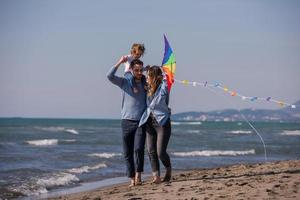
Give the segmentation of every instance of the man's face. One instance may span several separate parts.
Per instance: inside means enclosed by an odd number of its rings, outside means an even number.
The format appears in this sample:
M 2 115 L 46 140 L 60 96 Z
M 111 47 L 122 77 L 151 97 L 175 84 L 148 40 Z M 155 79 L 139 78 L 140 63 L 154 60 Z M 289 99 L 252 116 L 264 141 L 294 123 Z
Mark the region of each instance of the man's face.
M 133 75 L 135 79 L 141 80 L 143 73 L 143 66 L 138 64 L 135 64 L 133 67 L 132 72 L 133 70 Z

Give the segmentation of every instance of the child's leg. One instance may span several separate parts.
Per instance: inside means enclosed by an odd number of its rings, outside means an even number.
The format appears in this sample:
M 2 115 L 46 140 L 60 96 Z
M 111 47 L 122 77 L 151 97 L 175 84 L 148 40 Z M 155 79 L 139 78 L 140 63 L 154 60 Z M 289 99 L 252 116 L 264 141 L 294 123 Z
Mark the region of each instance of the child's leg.
M 130 85 L 133 89 L 134 91 L 137 90 L 135 83 L 134 78 L 131 72 L 130 71 L 126 71 L 128 72 L 125 72 L 124 77 L 129 81 Z
M 131 87 L 135 86 L 133 85 L 134 83 L 134 79 L 133 75 L 130 71 L 126 71 L 128 72 L 125 72 L 124 77 L 128 80 L 129 80 Z

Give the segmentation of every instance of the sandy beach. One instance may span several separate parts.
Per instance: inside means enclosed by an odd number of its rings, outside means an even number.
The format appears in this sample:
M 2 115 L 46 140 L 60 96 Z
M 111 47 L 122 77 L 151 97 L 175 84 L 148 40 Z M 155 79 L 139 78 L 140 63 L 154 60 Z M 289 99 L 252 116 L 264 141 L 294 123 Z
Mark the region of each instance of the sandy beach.
M 190 200 L 203 199 L 300 199 L 300 160 L 290 160 L 292 161 L 269 162 L 258 164 L 242 164 L 211 169 L 200 169 L 174 173 L 171 183 L 164 183 L 157 185 L 151 184 L 149 179 L 144 181 L 143 185 L 130 188 L 125 184 L 119 184 L 90 191 L 72 194 L 49 199 L 91 200 L 110 199 L 129 199 L 133 200 L 142 199 L 186 199 Z

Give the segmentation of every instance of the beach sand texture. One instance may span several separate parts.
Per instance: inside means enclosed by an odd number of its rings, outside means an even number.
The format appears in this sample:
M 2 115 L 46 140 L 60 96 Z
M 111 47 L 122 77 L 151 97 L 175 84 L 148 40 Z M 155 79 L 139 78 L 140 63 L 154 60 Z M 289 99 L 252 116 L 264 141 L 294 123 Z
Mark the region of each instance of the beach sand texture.
M 85 192 L 52 198 L 50 199 L 87 200 L 100 200 L 110 199 L 114 200 L 127 199 L 134 200 L 167 199 L 171 200 L 176 199 L 188 200 L 205 199 L 289 199 L 300 199 L 300 160 L 294 160 L 290 161 L 283 161 L 270 163 L 254 164 L 243 164 L 210 169 L 199 169 L 175 173 L 170 184 L 163 183 L 158 185 L 151 184 L 150 180 L 146 180 L 142 186 L 137 186 L 130 188 L 125 184 L 120 184 Z

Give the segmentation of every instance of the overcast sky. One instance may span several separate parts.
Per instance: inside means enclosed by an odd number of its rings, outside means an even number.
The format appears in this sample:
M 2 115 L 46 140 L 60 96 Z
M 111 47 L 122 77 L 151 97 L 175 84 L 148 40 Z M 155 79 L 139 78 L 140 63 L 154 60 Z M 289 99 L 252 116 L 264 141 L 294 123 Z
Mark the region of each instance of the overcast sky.
M 106 74 L 122 55 L 128 54 L 131 44 L 135 42 L 145 43 L 146 53 L 142 59 L 145 64 L 161 64 L 164 49 L 163 34 L 166 34 L 173 49 L 177 62 L 176 78 L 204 82 L 219 82 L 247 96 L 272 97 L 292 103 L 300 99 L 300 0 L 247 0 L 167 1 L 119 1 L 111 0 L 103 1 L 29 0 L 0 0 L 0 117 L 61 117 L 84 118 L 120 118 L 121 102 L 121 90 L 107 81 Z M 246 102 L 234 97 L 227 96 L 223 98 L 202 87 L 187 87 L 176 83 L 172 89 L 170 105 L 173 113 L 188 111 L 207 111 L 228 108 L 256 108 L 277 109 L 278 105 L 262 102 Z M 118 74 L 122 76 L 123 66 Z

